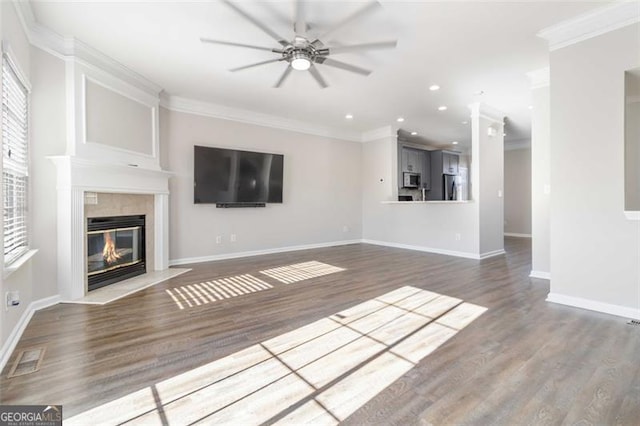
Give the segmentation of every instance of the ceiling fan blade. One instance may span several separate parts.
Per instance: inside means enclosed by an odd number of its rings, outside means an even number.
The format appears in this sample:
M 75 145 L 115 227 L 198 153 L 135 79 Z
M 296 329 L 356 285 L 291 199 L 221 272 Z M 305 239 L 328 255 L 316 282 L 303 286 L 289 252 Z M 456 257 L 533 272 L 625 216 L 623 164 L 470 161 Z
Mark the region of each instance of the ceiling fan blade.
M 283 53 L 283 51 L 279 49 L 276 49 L 268 47 L 259 46 L 240 43 L 226 41 L 222 40 L 218 40 L 206 38 L 200 38 L 201 42 L 208 43 L 224 45 L 254 49 L 259 50 L 269 51 L 277 53 Z
M 382 6 L 377 1 L 373 1 L 366 4 L 361 8 L 356 11 L 344 19 L 328 29 L 315 40 L 312 44 L 316 45 L 319 40 L 326 40 L 328 36 L 350 23 L 356 20 L 364 17 L 378 10 Z
M 328 87 L 328 85 L 321 75 L 317 68 L 312 64 L 310 68 L 309 67 L 309 71 L 314 78 L 322 88 L 324 88 Z
M 262 23 L 228 0 L 223 0 L 224 3 L 231 8 L 236 12 L 252 23 L 257 27 L 270 36 L 280 44 L 287 47 L 288 43 L 284 38 L 279 35 Z
M 229 70 L 229 71 L 234 72 L 242 70 L 259 66 L 271 63 L 278 62 L 284 60 L 284 58 L 275 58 L 277 59 L 273 59 L 260 62 L 234 68 Z
M 363 75 L 368 75 L 373 71 L 359 67 L 329 58 L 324 57 L 316 58 L 316 62 L 321 64 L 330 66 Z
M 279 88 L 284 82 L 292 71 L 292 68 L 289 64 L 280 78 L 274 86 L 274 88 Z
M 298 35 L 305 35 L 307 30 L 307 24 L 305 18 L 305 4 L 304 0 L 296 0 L 295 7 L 295 11 L 294 32 Z
M 321 55 L 332 54 L 336 54 L 357 51 L 369 50 L 382 49 L 389 49 L 397 47 L 397 40 L 392 40 L 394 41 L 390 41 L 367 43 L 354 45 L 350 45 L 330 47 L 325 47 L 319 51 Z

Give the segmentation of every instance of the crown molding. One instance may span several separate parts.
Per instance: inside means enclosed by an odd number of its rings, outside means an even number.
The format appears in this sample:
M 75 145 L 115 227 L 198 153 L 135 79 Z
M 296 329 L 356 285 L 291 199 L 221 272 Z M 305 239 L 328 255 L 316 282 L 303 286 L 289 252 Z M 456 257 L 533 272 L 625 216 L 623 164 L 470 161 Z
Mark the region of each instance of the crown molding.
M 544 68 L 539 69 L 526 73 L 526 74 L 530 81 L 532 90 L 533 90 L 550 86 L 550 70 L 549 66 Z
M 504 117 L 507 115 L 503 112 L 482 102 L 478 102 L 467 105 L 471 111 L 471 117 L 481 117 L 502 125 L 504 124 Z
M 614 3 L 588 12 L 544 29 L 538 32 L 538 36 L 548 41 L 550 52 L 606 33 L 629 25 L 640 22 L 640 2 L 636 1 L 619 1 Z
M 390 125 L 375 129 L 362 133 L 361 140 L 364 143 L 381 139 L 391 137 L 397 137 L 397 131 L 393 126 Z
M 209 102 L 202 101 L 181 97 L 162 94 L 160 105 L 165 108 L 172 111 L 198 115 L 266 127 L 291 131 L 311 135 L 358 142 L 362 142 L 362 135 L 358 132 L 345 132 L 309 123 L 243 109 L 229 107 Z
M 160 86 L 89 45 L 73 37 L 64 37 L 37 22 L 29 1 L 13 1 L 14 5 L 21 24 L 30 44 L 43 50 L 61 59 L 66 60 L 74 59 L 107 72 L 134 86 L 139 88 L 157 97 L 162 90 Z

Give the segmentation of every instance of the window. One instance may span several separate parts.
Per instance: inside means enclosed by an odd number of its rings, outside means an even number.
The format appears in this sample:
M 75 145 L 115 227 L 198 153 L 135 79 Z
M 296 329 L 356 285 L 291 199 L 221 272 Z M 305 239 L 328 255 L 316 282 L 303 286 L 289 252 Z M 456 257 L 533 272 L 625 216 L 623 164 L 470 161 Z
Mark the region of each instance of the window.
M 3 206 L 4 264 L 9 265 L 28 250 L 28 234 L 27 221 L 28 207 L 27 202 L 28 196 L 28 88 L 25 81 L 9 55 L 5 52 L 2 58 L 2 151 L 3 155 L 2 164 L 2 190 Z

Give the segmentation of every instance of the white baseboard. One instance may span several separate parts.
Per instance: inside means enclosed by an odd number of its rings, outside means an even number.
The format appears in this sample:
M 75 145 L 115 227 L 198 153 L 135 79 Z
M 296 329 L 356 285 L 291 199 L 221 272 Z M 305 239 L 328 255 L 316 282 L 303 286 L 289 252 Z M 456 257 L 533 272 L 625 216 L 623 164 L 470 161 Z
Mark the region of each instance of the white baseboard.
M 504 249 L 501 249 L 492 251 L 488 252 L 482 253 L 476 258 L 482 259 L 486 259 L 488 258 L 497 256 L 502 255 L 506 253 Z
M 505 232 L 504 235 L 505 236 L 510 237 L 527 238 L 531 238 L 532 236 L 531 234 L 515 233 L 509 233 Z
M 31 302 L 25 310 L 0 350 L 0 372 L 3 369 L 10 358 L 24 331 L 29 323 L 35 311 L 54 305 L 60 302 L 60 295 L 56 295 L 50 297 L 41 299 Z
M 585 309 L 604 313 L 633 319 L 640 319 L 640 309 L 631 308 L 622 306 L 605 303 L 582 298 L 553 293 L 549 293 L 546 300 L 550 302 Z
M 547 272 L 531 270 L 529 277 L 534 278 L 544 279 L 549 280 L 551 279 L 551 276 L 549 272 Z
M 284 247 L 269 249 L 222 254 L 188 258 L 174 259 L 169 261 L 170 266 L 174 266 L 223 260 L 247 257 L 288 252 L 293 251 L 313 249 L 361 243 L 363 240 L 356 239 L 313 244 Z
M 447 255 L 477 260 L 482 259 L 480 255 L 473 253 L 439 249 L 429 247 L 419 246 L 397 243 L 375 240 L 364 239 L 360 241 L 363 243 L 383 246 L 418 251 L 439 254 Z M 490 255 L 486 257 L 490 257 Z

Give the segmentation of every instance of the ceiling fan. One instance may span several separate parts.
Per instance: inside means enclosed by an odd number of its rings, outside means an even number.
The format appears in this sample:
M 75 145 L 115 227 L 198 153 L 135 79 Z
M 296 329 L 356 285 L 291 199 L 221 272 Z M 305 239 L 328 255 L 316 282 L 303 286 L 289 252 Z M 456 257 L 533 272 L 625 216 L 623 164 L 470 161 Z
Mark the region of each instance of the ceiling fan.
M 306 19 L 303 0 L 296 0 L 295 7 L 295 15 L 293 24 L 294 36 L 293 40 L 287 40 L 230 1 L 222 0 L 225 4 L 278 42 L 279 47 L 273 48 L 208 38 L 201 38 L 201 42 L 240 47 L 273 52 L 279 56 L 275 58 L 231 69 L 230 71 L 234 72 L 277 62 L 287 62 L 286 68 L 274 87 L 280 88 L 293 70 L 308 71 L 323 89 L 328 86 L 318 69 L 315 65 L 324 65 L 341 69 L 363 75 L 369 75 L 372 71 L 363 68 L 336 60 L 329 56 L 341 53 L 363 51 L 367 50 L 395 48 L 397 44 L 396 40 L 351 45 L 329 46 L 325 45 L 322 40 L 326 40 L 328 36 L 343 27 L 373 12 L 381 6 L 377 1 L 369 2 L 341 21 L 326 30 L 317 37 L 310 37 L 307 33 L 309 27 Z

